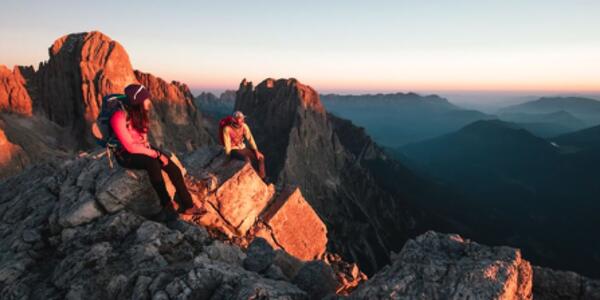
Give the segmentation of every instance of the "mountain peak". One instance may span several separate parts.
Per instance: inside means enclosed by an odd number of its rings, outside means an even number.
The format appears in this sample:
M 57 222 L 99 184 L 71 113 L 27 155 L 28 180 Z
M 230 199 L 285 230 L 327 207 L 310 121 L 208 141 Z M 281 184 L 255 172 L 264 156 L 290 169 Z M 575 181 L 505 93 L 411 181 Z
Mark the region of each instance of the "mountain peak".
M 254 93 L 266 95 L 272 94 L 281 95 L 286 95 L 283 97 L 277 97 L 280 101 L 284 100 L 289 101 L 289 100 L 293 101 L 293 104 L 306 110 L 314 111 L 321 114 L 326 113 L 318 94 L 313 88 L 308 85 L 303 84 L 295 78 L 283 79 L 279 79 L 267 78 L 257 85 Z M 252 88 L 252 82 L 248 82 L 244 79 L 239 87 L 243 87 L 247 90 Z

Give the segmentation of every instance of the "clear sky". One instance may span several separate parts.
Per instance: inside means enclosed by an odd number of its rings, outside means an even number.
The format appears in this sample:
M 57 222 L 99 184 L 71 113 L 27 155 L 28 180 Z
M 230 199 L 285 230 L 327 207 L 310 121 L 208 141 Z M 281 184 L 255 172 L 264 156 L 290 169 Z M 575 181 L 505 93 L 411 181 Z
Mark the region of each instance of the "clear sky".
M 547 1 L 485 1 L 252 1 L 18 1 L 2 0 L 0 14 L 0 65 L 34 65 L 48 58 L 47 49 L 55 39 L 68 33 L 99 30 L 123 44 L 130 56 L 134 68 L 171 80 L 182 80 L 195 90 L 212 90 L 235 89 L 243 77 L 258 82 L 267 77 L 295 77 L 322 92 L 459 91 L 511 91 L 600 92 L 600 1 Z

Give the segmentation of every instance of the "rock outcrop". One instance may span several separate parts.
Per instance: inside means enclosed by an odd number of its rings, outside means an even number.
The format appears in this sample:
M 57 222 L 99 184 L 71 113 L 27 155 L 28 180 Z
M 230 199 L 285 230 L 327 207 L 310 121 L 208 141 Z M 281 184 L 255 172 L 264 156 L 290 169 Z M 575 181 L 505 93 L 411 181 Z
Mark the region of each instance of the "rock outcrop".
M 427 229 L 422 212 L 410 204 L 428 196 L 428 190 L 435 190 L 400 164 L 386 157 L 382 150 L 367 136 L 362 128 L 355 127 L 351 122 L 327 114 L 320 102 L 318 95 L 312 88 L 293 79 L 267 79 L 254 88 L 253 83 L 243 80 L 238 91 L 235 109 L 240 110 L 249 116 L 248 121 L 259 147 L 266 157 L 268 177 L 277 179 L 277 185 L 296 185 L 301 187 L 306 199 L 327 225 L 330 245 L 333 251 L 341 254 L 345 259 L 356 262 L 370 275 L 388 263 L 390 250 L 398 250 L 409 237 Z
M 40 119 L 46 119 L 63 128 L 72 151 L 89 149 L 95 145 L 89 130 L 101 107 L 101 97 L 111 93 L 122 93 L 125 86 L 132 83 L 140 82 L 150 89 L 156 117 L 152 118 L 150 139 L 158 145 L 171 151 L 180 152 L 189 151 L 213 143 L 213 139 L 206 129 L 204 118 L 193 102 L 193 97 L 186 85 L 175 81 L 170 83 L 152 75 L 133 70 L 129 57 L 123 46 L 100 32 L 95 31 L 66 35 L 56 40 L 49 49 L 49 60 L 41 63 L 37 71 L 30 67 L 15 67 L 13 71 L 0 65 L 0 112 L 8 112 L 35 118 L 36 122 L 46 122 Z M 16 143 L 27 153 L 36 152 L 37 149 Z M 40 161 L 32 159 L 28 162 L 37 163 L 55 158 L 49 156 Z M 60 139 L 66 137 L 62 134 L 51 138 Z M 70 141 L 76 141 L 76 145 L 71 145 Z
M 530 264 L 522 258 L 519 250 L 507 247 L 487 247 L 465 239 L 457 235 L 452 235 L 428 232 L 413 240 L 409 240 L 398 254 L 394 256 L 392 264 L 381 271 L 352 294 L 352 298 L 359 299 L 532 299 L 532 269 Z
M 32 101 L 26 87 L 26 79 L 23 75 L 23 73 L 29 74 L 29 73 L 33 72 L 32 68 L 20 67 L 15 67 L 12 71 L 3 65 L 0 65 L 0 112 L 10 112 L 28 116 L 32 115 Z
M 322 259 L 327 249 L 327 228 L 317 214 L 304 198 L 299 188 L 289 187 L 282 192 L 262 214 L 260 218 L 261 222 L 261 226 L 257 229 L 255 235 L 263 237 L 271 242 L 276 248 L 283 249 L 297 258 L 304 260 Z
M 254 237 L 234 226 L 241 213 L 229 209 L 226 205 L 241 204 L 249 199 L 242 196 L 246 193 L 255 198 L 274 199 L 273 186 L 264 184 L 248 164 L 235 162 L 223 166 L 223 157 L 213 148 L 202 148 L 181 159 L 188 172 L 186 176 L 195 201 L 205 202 L 210 211 L 198 219 L 190 218 L 190 222 L 173 221 L 166 224 L 150 221 L 145 217 L 155 215 L 160 209 L 158 200 L 143 172 L 111 169 L 102 153 L 88 154 L 61 164 L 47 164 L 38 166 L 0 183 L 0 293 L 8 298 L 78 299 L 84 297 L 89 299 L 122 298 L 151 299 L 247 299 L 255 297 L 274 299 L 307 299 L 307 292 L 294 285 L 292 281 L 305 263 L 280 249 L 274 252 L 271 247 L 271 260 L 259 262 L 260 268 L 251 271 L 245 269 L 246 255 L 239 247 L 252 243 Z M 253 227 L 261 211 L 247 210 L 239 209 L 245 211 Z M 219 217 L 221 223 L 211 223 L 204 227 L 196 224 Z M 258 245 L 249 251 L 249 257 L 256 258 L 255 252 Z M 222 166 L 220 173 L 214 174 L 216 166 Z M 226 230 L 230 230 L 231 238 L 226 236 Z
M 32 96 L 35 104 L 44 114 L 47 118 L 61 126 L 71 129 L 74 135 L 81 139 L 83 148 L 92 144 L 88 133 L 89 126 L 99 112 L 103 95 L 122 92 L 125 86 L 136 81 L 128 55 L 122 45 L 99 32 L 70 34 L 62 37 L 55 41 L 49 49 L 49 60 L 40 64 L 39 68 L 35 75 L 34 85 L 37 92 Z

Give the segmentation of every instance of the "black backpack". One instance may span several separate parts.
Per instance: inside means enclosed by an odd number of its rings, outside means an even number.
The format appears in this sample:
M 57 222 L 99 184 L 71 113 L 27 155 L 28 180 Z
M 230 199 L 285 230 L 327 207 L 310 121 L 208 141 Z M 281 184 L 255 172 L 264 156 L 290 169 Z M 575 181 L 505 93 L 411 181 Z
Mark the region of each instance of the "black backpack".
M 110 154 L 111 150 L 119 149 L 121 145 L 118 139 L 114 136 L 113 131 L 110 125 L 110 119 L 115 112 L 119 110 L 122 110 L 126 112 L 124 105 L 127 100 L 127 96 L 123 94 L 110 94 L 102 98 L 102 103 L 101 110 L 94 124 L 92 124 L 92 133 L 98 145 L 107 149 L 107 153 L 109 157 L 109 163 L 112 168 L 112 162 L 110 159 Z

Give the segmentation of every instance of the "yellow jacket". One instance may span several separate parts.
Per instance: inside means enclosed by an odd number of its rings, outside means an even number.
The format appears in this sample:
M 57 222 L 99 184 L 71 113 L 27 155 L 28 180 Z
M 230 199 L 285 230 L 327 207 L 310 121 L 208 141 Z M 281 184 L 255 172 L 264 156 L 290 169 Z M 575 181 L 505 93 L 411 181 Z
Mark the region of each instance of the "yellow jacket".
M 249 145 L 252 150 L 258 151 L 258 148 L 256 144 L 250 129 L 248 125 L 244 123 L 242 129 L 236 129 L 226 125 L 223 129 L 223 136 L 224 148 L 226 155 L 230 155 L 232 149 L 245 149 L 246 146 L 242 139 L 240 139 L 240 143 L 236 144 L 232 144 L 232 134 L 236 134 L 235 130 L 243 130 L 242 136 L 248 141 Z

